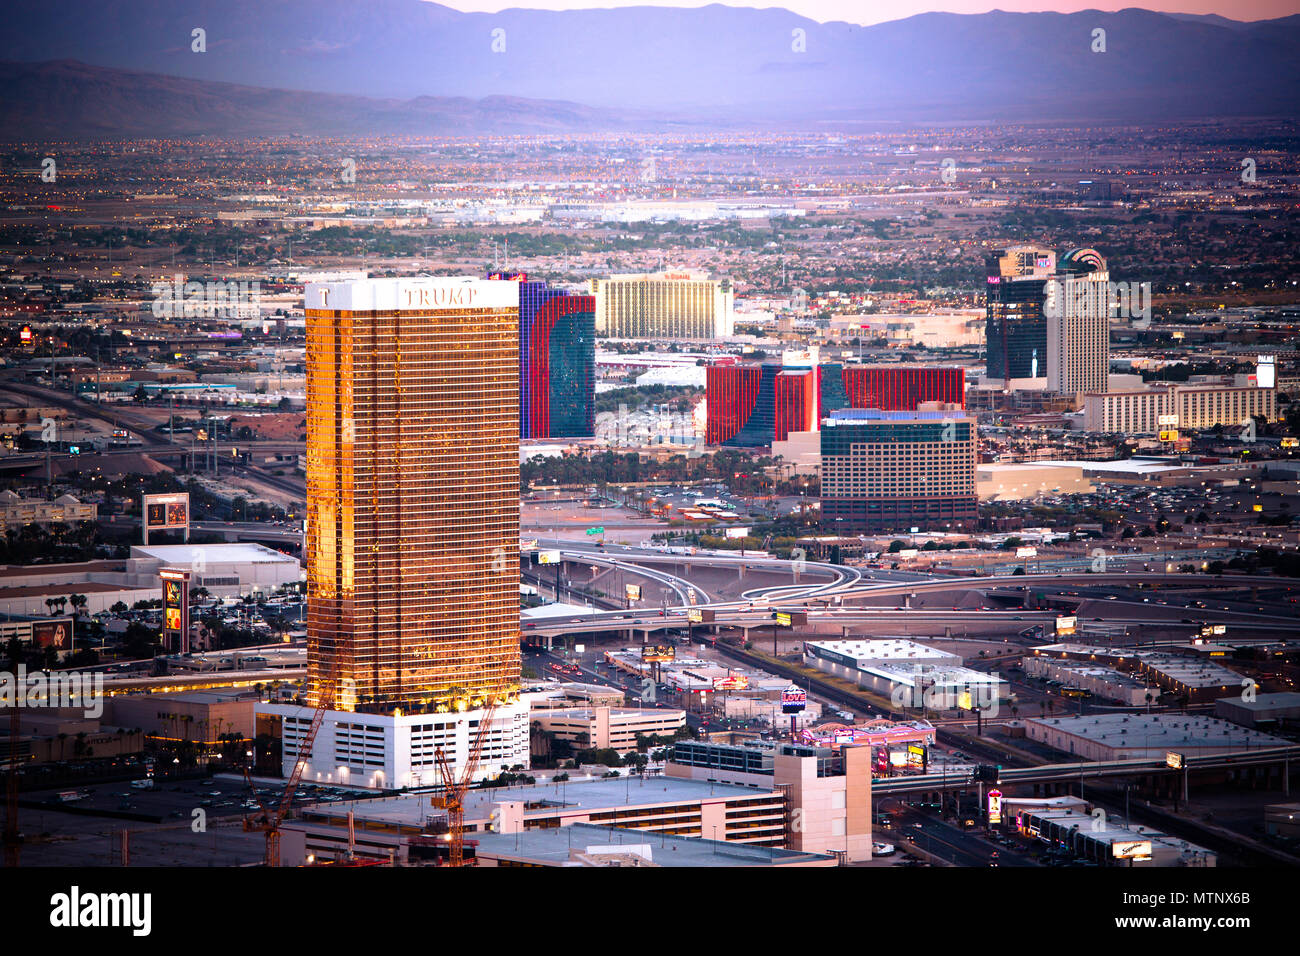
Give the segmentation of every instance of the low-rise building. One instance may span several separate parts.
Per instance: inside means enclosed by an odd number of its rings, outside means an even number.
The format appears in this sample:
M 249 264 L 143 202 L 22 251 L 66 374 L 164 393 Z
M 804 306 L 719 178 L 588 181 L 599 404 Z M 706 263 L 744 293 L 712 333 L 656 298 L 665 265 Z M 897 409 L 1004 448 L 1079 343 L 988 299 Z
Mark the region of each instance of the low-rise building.
M 57 524 L 71 524 L 81 521 L 95 521 L 97 517 L 97 505 L 83 503 L 68 493 L 52 500 L 24 499 L 10 489 L 0 493 L 0 518 L 7 529 L 32 524 L 46 526 Z
M 527 833 L 565 829 L 577 823 L 623 828 L 629 843 L 640 843 L 662 835 L 716 840 L 720 843 L 800 849 L 790 844 L 787 795 L 775 787 L 729 785 L 664 775 L 626 779 L 571 780 L 520 786 L 468 790 L 465 797 L 464 826 L 468 839 L 490 832 Z M 361 858 L 405 861 L 413 842 L 444 829 L 447 821 L 430 812 L 427 795 L 412 794 L 358 801 L 329 803 L 303 808 L 299 818 L 282 826 L 282 860 L 288 865 L 301 865 L 312 859 L 332 859 L 348 848 L 349 814 L 351 818 L 353 856 Z
M 806 665 L 854 682 L 859 687 L 889 698 L 906 707 L 941 709 L 988 708 L 1009 695 L 1009 684 L 996 675 L 963 667 L 960 656 L 903 640 L 887 641 L 834 641 L 805 643 L 803 660 Z
M 612 750 L 623 753 L 636 750 L 638 738 L 656 736 L 670 739 L 685 723 L 685 711 L 677 709 L 596 707 L 583 708 L 552 708 L 532 711 L 530 719 L 542 730 L 574 744 L 577 749 Z
M 1021 832 L 1051 845 L 1067 848 L 1077 856 L 1103 866 L 1173 867 L 1178 866 L 1213 867 L 1217 865 L 1217 855 L 1204 848 L 1147 826 L 1126 826 L 1073 809 L 1046 807 L 1025 809 L 1015 813 L 1014 822 Z
M 1169 751 L 1192 756 L 1212 755 L 1254 748 L 1289 746 L 1289 741 L 1251 730 L 1218 719 L 1190 714 L 1093 714 L 1071 717 L 1028 718 L 1024 720 L 1027 738 L 1084 760 L 1099 761 L 1164 757 Z
M 1256 694 L 1248 700 L 1241 694 L 1216 700 L 1215 716 L 1245 727 L 1269 729 L 1292 728 L 1300 724 L 1300 693 L 1292 692 Z
M 139 728 L 150 739 L 172 741 L 189 740 L 199 744 L 214 745 L 225 735 L 235 733 L 250 741 L 256 737 L 254 707 L 260 698 L 260 693 L 246 688 L 232 690 L 207 690 L 178 693 L 121 695 L 109 697 L 106 702 L 106 722 L 120 726 Z
M 753 845 L 738 845 L 720 840 L 659 834 L 648 837 L 630 834 L 624 829 L 575 823 L 567 829 L 536 830 L 525 833 L 489 833 L 478 836 L 475 857 L 479 866 L 583 867 L 598 866 L 623 867 L 802 867 L 835 866 L 839 860 L 831 854 Z
M 1033 463 L 983 463 L 976 466 L 977 495 L 981 501 L 1006 501 L 1030 499 L 1048 495 L 1090 494 L 1095 488 L 1093 481 L 1085 475 L 1082 466 Z
M 788 827 L 786 848 L 843 854 L 849 863 L 871 859 L 872 747 L 847 745 L 831 748 L 764 742 L 742 745 L 685 741 L 675 744 L 664 774 L 674 778 L 690 779 L 711 786 L 735 784 L 762 789 L 772 787 L 787 794 L 789 818 L 798 820 L 800 825 Z
M 1025 657 L 1024 670 L 1027 675 L 1061 682 L 1066 688 L 1074 688 L 1130 706 L 1142 706 L 1159 697 L 1161 691 L 1147 682 L 1133 677 L 1113 668 L 1072 661 L 1064 661 L 1043 657 Z
M 1240 425 L 1255 417 L 1270 421 L 1277 420 L 1276 389 L 1250 386 L 1207 385 L 1179 385 L 1113 392 L 1087 393 L 1084 397 L 1084 427 L 1086 431 L 1134 435 L 1176 432 L 1180 429 L 1203 430 L 1219 425 L 1230 426 Z

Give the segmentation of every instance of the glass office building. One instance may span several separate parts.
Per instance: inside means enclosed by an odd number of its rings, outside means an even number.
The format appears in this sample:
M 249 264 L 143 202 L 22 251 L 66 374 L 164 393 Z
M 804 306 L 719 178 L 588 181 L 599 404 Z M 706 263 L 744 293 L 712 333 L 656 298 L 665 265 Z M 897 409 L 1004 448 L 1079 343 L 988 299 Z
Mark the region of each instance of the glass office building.
M 367 280 L 307 287 L 307 533 L 309 701 L 318 700 L 323 679 L 338 679 L 334 709 L 367 713 L 458 711 L 479 706 L 488 695 L 507 697 L 516 693 L 520 670 L 518 633 L 519 383 L 518 284 L 466 278 Z
M 595 422 L 594 381 L 595 353 L 595 298 L 548 287 L 544 281 L 530 280 L 522 273 L 491 273 L 488 278 L 516 281 L 519 285 L 520 437 L 526 439 L 593 437 Z

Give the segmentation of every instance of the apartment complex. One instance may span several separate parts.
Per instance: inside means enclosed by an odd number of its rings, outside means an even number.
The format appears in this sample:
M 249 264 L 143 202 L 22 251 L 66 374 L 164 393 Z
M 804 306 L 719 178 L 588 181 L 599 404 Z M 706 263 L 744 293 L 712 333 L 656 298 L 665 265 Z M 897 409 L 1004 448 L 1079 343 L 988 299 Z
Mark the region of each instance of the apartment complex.
M 821 493 L 822 529 L 838 534 L 851 534 L 967 527 L 977 516 L 976 479 L 976 421 L 961 411 L 886 412 L 873 409 L 843 409 L 824 421 L 821 433 Z
M 491 699 L 498 705 L 484 736 L 482 776 L 528 760 L 527 710 L 519 701 L 518 586 L 519 282 L 455 277 L 314 283 L 305 288 L 307 335 L 307 476 L 308 686 L 306 706 L 262 705 L 258 713 L 281 718 L 286 773 L 292 768 L 311 723 L 312 709 L 323 698 L 330 706 L 308 764 L 307 778 L 381 787 L 434 783 L 439 748 L 457 763 L 466 759 Z
M 1180 385 L 1107 393 L 1089 393 L 1084 396 L 1084 426 L 1087 431 L 1140 435 L 1180 429 L 1199 430 L 1220 426 L 1239 425 L 1257 417 L 1272 421 L 1277 419 L 1276 389 L 1250 386 Z
M 731 336 L 734 331 L 734 291 L 729 279 L 711 279 L 704 272 L 684 271 L 649 274 L 629 274 L 591 280 L 591 290 L 595 298 L 595 329 L 597 334 L 611 338 L 646 338 L 704 340 Z

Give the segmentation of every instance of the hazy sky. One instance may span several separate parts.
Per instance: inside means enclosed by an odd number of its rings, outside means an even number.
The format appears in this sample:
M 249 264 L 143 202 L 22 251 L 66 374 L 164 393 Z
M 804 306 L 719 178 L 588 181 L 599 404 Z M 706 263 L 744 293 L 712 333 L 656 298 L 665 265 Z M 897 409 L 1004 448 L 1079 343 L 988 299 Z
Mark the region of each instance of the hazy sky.
M 995 9 L 1018 12 L 1051 11 L 1067 13 L 1090 9 L 1115 10 L 1131 7 L 1196 14 L 1216 14 L 1238 20 L 1270 19 L 1300 12 L 1300 0 L 1162 0 L 1135 0 L 1119 4 L 1072 2 L 1064 0 L 1006 0 L 990 3 L 983 0 L 847 0 L 789 0 L 785 2 L 728 2 L 727 6 L 781 7 L 821 22 L 837 20 L 866 25 L 928 12 L 980 13 Z M 512 8 L 550 9 L 607 8 L 630 6 L 668 6 L 691 7 L 704 6 L 716 0 L 530 0 L 526 2 L 502 2 L 498 0 L 436 0 L 461 11 L 492 12 Z

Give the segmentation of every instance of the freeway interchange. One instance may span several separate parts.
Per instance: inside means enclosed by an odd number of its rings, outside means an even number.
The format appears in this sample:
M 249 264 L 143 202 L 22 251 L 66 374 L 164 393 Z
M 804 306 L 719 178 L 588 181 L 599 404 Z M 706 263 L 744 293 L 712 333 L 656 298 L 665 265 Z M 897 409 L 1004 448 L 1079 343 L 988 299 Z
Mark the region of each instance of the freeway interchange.
M 711 610 L 714 628 L 752 629 L 771 625 L 776 610 L 800 609 L 807 612 L 809 624 L 829 623 L 845 627 L 871 623 L 947 627 L 1000 622 L 1019 632 L 1028 625 L 1051 623 L 1062 610 L 997 609 L 983 604 L 972 609 L 912 606 L 913 600 L 924 595 L 958 591 L 986 592 L 1002 588 L 1071 588 L 1081 596 L 1095 589 L 1099 600 L 1109 598 L 1115 588 L 1132 588 L 1137 585 L 1218 588 L 1229 585 L 1277 588 L 1287 584 L 1278 578 L 1163 572 L 1054 572 L 1041 574 L 962 577 L 860 568 L 812 562 L 793 563 L 761 555 L 685 554 L 656 549 L 539 539 L 538 549 L 559 550 L 563 563 L 609 570 L 662 588 L 665 597 L 658 607 L 577 610 L 525 623 L 525 633 L 548 637 L 613 630 L 649 632 L 686 627 L 690 610 Z M 1275 613 L 1228 611 L 1126 600 L 1109 605 L 1104 621 L 1117 625 L 1147 626 L 1219 621 L 1279 635 L 1294 630 L 1294 616 L 1282 609 Z M 779 573 L 792 579 L 790 584 L 767 585 L 746 589 L 733 599 L 712 594 L 690 576 L 692 570 Z M 899 601 L 894 607 L 859 605 L 853 602 L 888 598 Z M 536 577 L 540 586 L 551 587 L 551 568 L 540 566 Z

